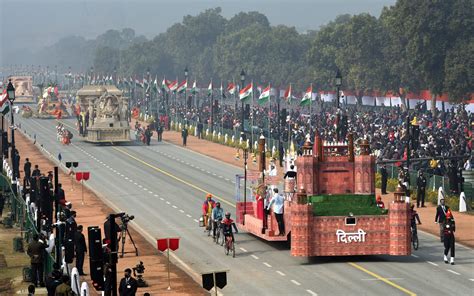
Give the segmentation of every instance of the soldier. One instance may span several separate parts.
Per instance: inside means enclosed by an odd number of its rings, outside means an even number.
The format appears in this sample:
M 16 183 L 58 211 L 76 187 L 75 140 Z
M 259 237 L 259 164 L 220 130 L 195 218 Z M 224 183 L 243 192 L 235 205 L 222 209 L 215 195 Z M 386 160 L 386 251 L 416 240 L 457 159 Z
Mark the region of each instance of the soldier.
M 419 208 L 421 202 L 421 207 L 425 207 L 424 203 L 425 199 L 425 192 L 427 181 L 425 176 L 424 176 L 422 171 L 420 171 L 417 180 L 417 208 Z
M 188 130 L 187 130 L 186 126 L 184 126 L 181 132 L 183 142 L 183 146 L 186 146 L 188 134 Z
M 386 167 L 386 165 L 383 165 L 380 170 L 381 178 L 381 193 L 383 194 L 387 194 L 386 189 L 387 187 L 388 175 Z

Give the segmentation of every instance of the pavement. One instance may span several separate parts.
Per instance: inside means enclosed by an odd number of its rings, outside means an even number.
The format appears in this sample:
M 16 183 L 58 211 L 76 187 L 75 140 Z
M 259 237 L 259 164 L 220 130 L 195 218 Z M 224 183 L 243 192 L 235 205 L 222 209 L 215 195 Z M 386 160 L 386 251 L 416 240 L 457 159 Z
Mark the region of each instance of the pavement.
M 442 263 L 442 246 L 433 235 L 420 232 L 420 249 L 411 256 L 398 257 L 388 256 L 301 258 L 291 256 L 286 243 L 268 243 L 246 233 L 236 234 L 237 258 L 225 256 L 223 248 L 214 244 L 198 225 L 201 205 L 206 193 L 210 192 L 221 202 L 225 210 L 235 213 L 235 175 L 242 173 L 241 162 L 235 165 L 189 150 L 195 146 L 205 150 L 213 149 L 209 142 L 196 143 L 194 137 L 189 137 L 187 149 L 173 143 L 173 137 L 181 145 L 179 133 L 165 132 L 164 138 L 170 142 L 157 143 L 154 139 L 151 146 L 136 144 L 115 146 L 86 144 L 74 131 L 73 143 L 66 147 L 55 141 L 55 121 L 19 118 L 22 128 L 28 134 L 37 136 L 37 142 L 55 158 L 60 152 L 64 161 L 80 161 L 80 170 L 92 172 L 91 179 L 85 184 L 110 206 L 136 216 L 132 226 L 152 244 L 155 237 L 180 237 L 180 247 L 173 255 L 172 261 L 199 283 L 200 273 L 227 270 L 227 285 L 221 292 L 226 295 L 379 295 L 383 293 L 387 295 L 439 295 L 444 294 L 471 295 L 474 287 L 474 250 L 460 246 L 457 247 L 457 264 L 453 266 Z M 230 155 L 235 155 L 235 149 L 219 146 L 215 152 L 221 158 L 227 148 L 232 150 Z M 74 130 L 74 120 L 62 121 Z

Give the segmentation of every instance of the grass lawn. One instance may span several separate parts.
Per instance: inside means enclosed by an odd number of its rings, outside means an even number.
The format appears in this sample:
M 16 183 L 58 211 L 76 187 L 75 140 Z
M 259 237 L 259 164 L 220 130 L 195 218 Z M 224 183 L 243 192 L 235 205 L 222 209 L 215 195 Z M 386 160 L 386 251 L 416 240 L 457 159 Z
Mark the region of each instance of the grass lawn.
M 313 214 L 316 216 L 348 216 L 350 212 L 356 215 L 380 215 L 387 214 L 388 210 L 380 209 L 376 205 L 375 195 L 318 195 L 316 196 L 310 196 L 309 199 L 313 206 Z

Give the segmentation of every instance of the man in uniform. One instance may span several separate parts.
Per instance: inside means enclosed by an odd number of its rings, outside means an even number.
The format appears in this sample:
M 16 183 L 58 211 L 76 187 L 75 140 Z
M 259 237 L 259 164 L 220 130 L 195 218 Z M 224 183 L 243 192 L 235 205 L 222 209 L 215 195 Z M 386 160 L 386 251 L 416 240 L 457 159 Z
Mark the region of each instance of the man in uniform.
M 86 275 L 83 270 L 83 266 L 85 255 L 86 252 L 87 254 L 87 247 L 84 234 L 82 233 L 83 229 L 83 225 L 77 225 L 77 230 L 75 234 L 75 238 L 74 243 L 75 243 L 76 265 L 77 270 L 78 268 L 79 275 Z
M 387 186 L 388 176 L 387 170 L 385 165 L 383 165 L 380 170 L 381 178 L 381 193 L 383 194 L 387 194 L 386 190 Z
M 131 274 L 131 270 L 132 269 L 128 268 L 124 270 L 124 278 L 121 279 L 119 286 L 119 295 L 122 296 L 135 296 L 138 286 L 137 280 L 132 277 Z
M 424 203 L 425 201 L 425 192 L 427 181 L 425 176 L 424 176 L 422 171 L 420 171 L 417 180 L 417 208 L 419 208 L 421 202 L 421 207 L 425 207 Z
M 184 126 L 181 132 L 183 142 L 183 146 L 186 146 L 188 134 L 188 130 L 187 130 L 186 126 Z

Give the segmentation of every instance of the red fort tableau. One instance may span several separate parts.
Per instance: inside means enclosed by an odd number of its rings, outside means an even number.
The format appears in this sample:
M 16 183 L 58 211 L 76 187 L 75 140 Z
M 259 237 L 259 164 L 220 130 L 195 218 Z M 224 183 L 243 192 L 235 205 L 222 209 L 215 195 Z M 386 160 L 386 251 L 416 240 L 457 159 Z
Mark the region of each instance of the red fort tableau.
M 302 155 L 298 156 L 295 162 L 297 169 L 296 185 L 294 180 L 285 180 L 284 217 L 286 236 L 275 235 L 279 229 L 273 213 L 268 214 L 266 228 L 263 220 L 264 215 L 257 213 L 257 201 L 237 202 L 237 223 L 240 228 L 268 241 L 290 241 L 292 256 L 339 256 L 362 255 L 380 255 L 385 254 L 398 256 L 411 255 L 409 205 L 404 201 L 403 193 L 397 191 L 394 199 L 384 210 L 377 207 L 375 197 L 375 157 L 370 155 L 369 146 L 366 140 L 362 140 L 356 156 L 352 134 L 348 134 L 348 142 L 336 143 L 329 143 L 316 136 L 314 146 L 308 138 L 302 149 Z

